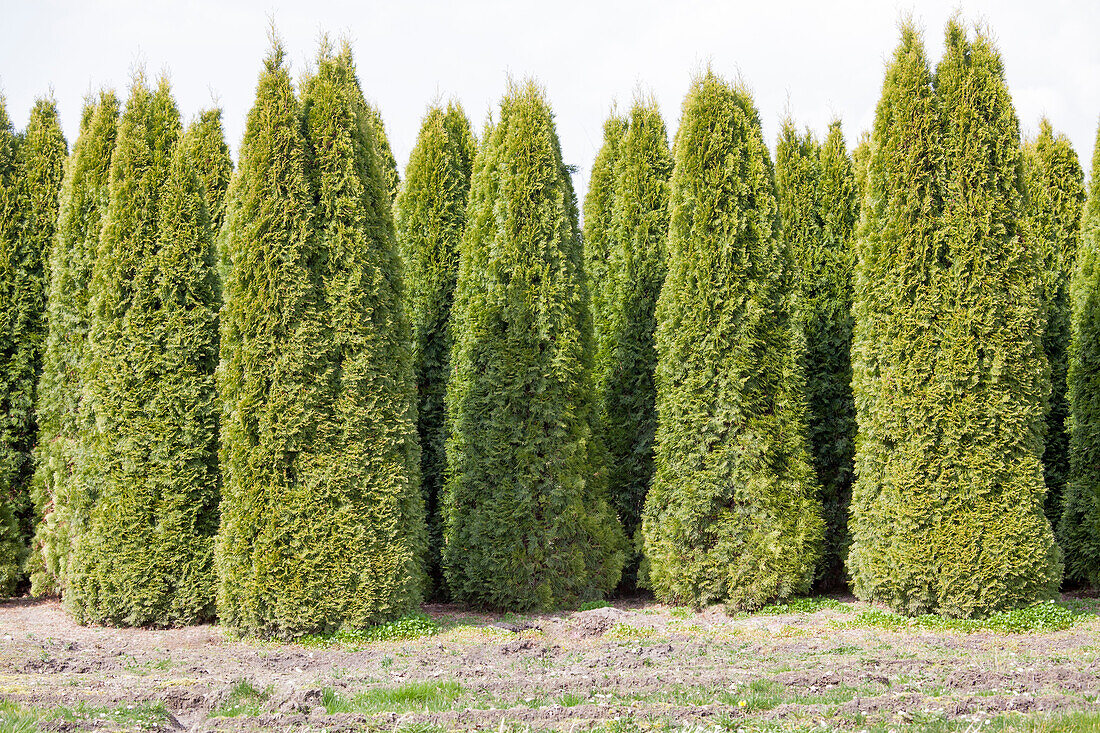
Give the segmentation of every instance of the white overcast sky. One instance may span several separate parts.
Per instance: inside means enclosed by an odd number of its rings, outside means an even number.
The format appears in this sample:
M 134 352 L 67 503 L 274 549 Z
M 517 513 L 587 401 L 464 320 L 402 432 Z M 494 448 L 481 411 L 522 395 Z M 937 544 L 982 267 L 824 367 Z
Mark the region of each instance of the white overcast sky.
M 627 110 L 637 89 L 656 96 L 672 136 L 691 77 L 709 62 L 718 73 L 746 82 L 760 111 L 766 137 L 772 146 L 785 113 L 821 134 L 832 117 L 841 118 L 850 146 L 872 122 L 885 64 L 897 42 L 899 18 L 910 12 L 924 29 L 929 57 L 935 62 L 941 54 L 944 24 L 957 8 L 968 23 L 985 22 L 999 43 L 1024 135 L 1033 134 L 1042 115 L 1070 137 L 1087 171 L 1100 113 L 1100 4 L 1094 0 L 879 2 L 692 1 L 680 2 L 575 0 L 438 2 L 360 0 L 159 2 L 149 0 L 75 1 L 0 0 L 0 86 L 14 124 L 22 129 L 34 99 L 53 90 L 70 144 L 76 136 L 83 96 L 104 86 L 116 89 L 124 98 L 133 69 L 143 67 L 149 76 L 167 72 L 185 121 L 211 105 L 223 107 L 229 145 L 236 151 L 267 46 L 268 19 L 273 17 L 297 73 L 310 63 L 322 32 L 351 39 L 364 92 L 380 107 L 402 172 L 427 105 L 436 98 L 461 100 L 478 134 L 506 86 L 508 76 L 537 78 L 544 87 L 554 108 L 566 163 L 578 166 L 577 195 L 583 199 L 588 170 L 600 144 L 602 125 L 613 103 Z

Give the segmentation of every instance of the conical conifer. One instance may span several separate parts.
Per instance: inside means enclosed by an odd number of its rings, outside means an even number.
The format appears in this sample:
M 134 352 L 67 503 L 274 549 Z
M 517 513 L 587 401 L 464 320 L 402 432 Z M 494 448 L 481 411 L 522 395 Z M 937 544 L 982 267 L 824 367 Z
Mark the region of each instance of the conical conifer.
M 848 562 L 857 596 L 886 603 L 900 612 L 973 616 L 1029 603 L 1056 593 L 1062 572 L 1059 555 L 1042 509 L 1043 404 L 1049 387 L 1041 340 L 1042 326 L 1037 249 L 1025 240 L 1021 145 L 1000 57 L 984 34 L 970 42 L 957 20 L 948 25 L 945 55 L 932 78 L 917 31 L 907 24 L 885 80 L 875 122 L 857 267 L 853 377 L 861 435 L 850 525 L 854 539 Z
M 86 530 L 76 547 L 76 577 L 70 587 L 80 620 L 123 625 L 178 625 L 211 619 L 214 609 L 213 539 L 217 528 L 218 474 L 216 455 L 218 421 L 213 379 L 217 361 L 217 295 L 212 232 L 204 188 L 189 154 L 190 141 L 181 142 L 179 113 L 165 79 L 152 91 L 140 78 L 135 81 L 121 121 L 110 173 L 110 199 L 91 280 L 90 328 L 82 373 L 95 416 L 95 430 L 82 441 L 88 473 L 95 476 L 98 491 Z
M 103 92 L 85 104 L 78 138 L 65 168 L 57 228 L 49 256 L 48 326 L 37 405 L 40 434 L 36 455 L 35 499 L 37 524 L 34 541 L 34 554 L 29 564 L 32 595 L 62 594 L 72 573 L 73 547 L 85 528 L 91 507 L 88 490 L 78 470 L 81 432 L 90 429 L 92 417 L 84 398 L 81 368 L 89 322 L 88 292 L 102 224 L 108 205 L 108 175 L 117 132 L 119 104 L 114 92 Z
M 1043 337 L 1043 347 L 1050 369 L 1051 390 L 1046 421 L 1046 441 L 1042 460 L 1046 488 L 1045 513 L 1052 526 L 1056 526 L 1062 515 L 1062 500 L 1069 471 L 1069 451 L 1067 377 L 1069 344 L 1071 340 L 1071 311 L 1069 289 L 1075 264 L 1085 192 L 1082 168 L 1069 140 L 1061 135 L 1055 136 L 1049 120 L 1042 119 L 1038 137 L 1026 145 L 1024 160 L 1029 203 L 1027 208 L 1028 236 L 1040 250 L 1043 312 L 1046 324 Z
M 424 118 L 395 207 L 397 237 L 406 267 L 409 316 L 415 353 L 415 371 L 418 396 L 418 431 L 421 448 L 421 479 L 429 530 L 428 567 L 434 589 L 442 593 L 441 555 L 442 527 L 440 501 L 446 470 L 445 394 L 450 372 L 452 343 L 451 312 L 458 269 L 459 247 L 465 226 L 465 216 L 476 144 L 463 109 L 452 102 L 446 109 L 433 105 Z
M 1098 130 L 1093 154 L 1088 196 L 1082 219 L 1080 245 L 1071 287 L 1072 329 L 1068 374 L 1068 389 L 1070 412 L 1070 473 L 1063 504 L 1063 513 L 1058 525 L 1058 539 L 1064 553 L 1066 581 L 1076 585 L 1100 586 L 1100 130 Z
M 444 571 L 453 598 L 488 607 L 528 610 L 573 604 L 608 593 L 618 582 L 623 562 L 623 535 L 607 500 L 605 467 L 593 426 L 594 401 L 591 380 L 592 329 L 574 192 L 560 150 L 551 112 L 539 87 L 531 83 L 512 87 L 501 102 L 499 119 L 486 131 L 476 160 L 454 306 L 452 372 L 447 399 L 449 469 L 444 502 Z
M 596 396 L 602 403 L 602 427 L 608 455 L 609 494 L 633 548 L 623 579 L 629 588 L 635 584 L 641 556 L 641 538 L 638 531 L 653 472 L 653 444 L 657 421 L 654 375 L 657 360 L 654 342 L 656 304 L 665 276 L 665 254 L 668 231 L 669 182 L 672 166 L 665 127 L 655 102 L 634 104 L 619 146 L 611 211 L 609 269 L 606 277 L 611 286 L 605 314 L 610 367 L 602 374 L 601 391 Z
M 845 582 L 844 562 L 848 546 L 847 518 L 853 472 L 855 417 L 851 389 L 850 353 L 852 325 L 851 317 L 852 231 L 859 214 L 855 178 L 838 121 L 833 123 L 823 146 L 808 133 L 800 136 L 789 121 L 784 125 L 777 147 L 776 179 L 785 236 L 799 272 L 797 319 L 806 341 L 804 360 L 807 407 L 807 426 L 814 467 L 821 490 L 822 511 L 826 526 L 823 553 L 816 574 L 816 586 L 827 591 Z
M 222 319 L 223 477 L 222 526 L 218 541 L 219 613 L 229 625 L 246 632 L 285 638 L 379 622 L 409 609 L 420 599 L 424 540 L 411 352 L 402 304 L 403 284 L 387 192 L 362 96 L 347 49 L 335 56 L 324 44 L 316 73 L 305 82 L 302 105 L 297 99 L 277 41 L 261 74 L 229 198 L 227 249 L 230 259 Z
M 610 261 L 614 247 L 612 225 L 613 206 L 620 146 L 626 127 L 626 120 L 615 112 L 605 121 L 603 143 L 593 163 L 584 202 L 584 218 L 583 241 L 585 273 L 589 287 L 594 336 L 594 364 L 593 381 L 596 397 L 597 418 L 601 426 L 606 416 L 603 411 L 608 380 L 613 370 L 611 351 L 612 346 L 611 315 L 614 288 L 610 274 Z
M 53 100 L 43 99 L 36 101 L 16 152 L 13 176 L 8 188 L 14 196 L 7 233 L 0 233 L 0 501 L 13 511 L 18 527 L 18 553 L 14 556 L 0 556 L 0 566 L 9 558 L 17 564 L 12 571 L 0 569 L 0 593 L 13 576 L 21 576 L 19 564 L 28 551 L 33 529 L 32 479 L 34 474 L 33 451 L 39 437 L 35 405 L 46 331 L 46 308 L 49 250 L 57 222 L 59 194 L 67 148 Z
M 3 392 L 0 434 L 0 596 L 11 595 L 21 577 L 26 545 L 19 519 L 25 505 L 25 497 L 21 494 L 19 482 L 21 464 L 19 426 L 22 422 L 16 406 L 10 406 L 7 392 L 18 389 L 17 375 L 7 375 L 8 362 L 18 349 L 12 329 L 18 319 L 13 298 L 14 282 L 12 268 L 18 265 L 19 217 L 16 166 L 19 139 L 7 114 L 5 100 L 0 96 L 0 252 L 4 265 L 4 274 L 0 293 L 3 297 L 0 313 L 0 352 L 4 355 L 2 380 Z
M 226 143 L 222 123 L 222 112 L 219 108 L 203 111 L 191 128 L 191 131 L 181 139 L 187 147 L 186 154 L 193 164 L 202 184 L 205 202 L 213 231 L 217 234 L 225 220 L 226 206 L 226 194 L 232 174 L 233 167 L 229 149 Z
M 384 181 L 392 203 L 396 200 L 400 187 L 400 179 L 397 163 L 389 142 L 384 123 L 380 110 L 373 105 L 368 104 L 365 118 L 369 123 L 369 128 L 374 137 L 373 143 L 376 154 L 379 158 Z
M 772 164 L 750 96 L 708 72 L 694 80 L 683 107 L 671 183 L 668 272 L 657 306 L 657 403 L 656 470 L 646 503 L 642 527 L 649 564 L 649 583 L 661 601 L 700 606 L 717 600 L 749 609 L 808 590 L 819 554 L 823 525 L 805 434 L 800 342 L 792 323 L 793 261 L 782 239 Z

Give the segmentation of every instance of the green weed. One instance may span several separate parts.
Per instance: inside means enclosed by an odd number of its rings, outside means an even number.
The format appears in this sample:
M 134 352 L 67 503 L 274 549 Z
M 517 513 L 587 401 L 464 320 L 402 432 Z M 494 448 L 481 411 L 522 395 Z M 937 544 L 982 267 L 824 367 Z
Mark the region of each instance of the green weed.
M 235 684 L 225 702 L 217 707 L 210 713 L 210 717 L 235 717 L 243 715 L 250 716 L 257 716 L 262 709 L 263 703 L 268 700 L 273 690 L 270 686 L 262 691 L 258 689 L 248 680 L 240 680 Z
M 388 623 L 375 625 L 362 629 L 343 629 L 333 634 L 321 635 L 309 635 L 297 640 L 299 644 L 309 647 L 326 647 L 336 645 L 355 646 L 385 641 L 402 640 L 409 640 L 437 634 L 440 629 L 439 624 L 424 613 L 414 613 Z
M 420 712 L 433 712 L 447 709 L 463 692 L 462 686 L 453 680 L 442 682 L 416 682 L 390 688 L 378 688 L 365 691 L 347 699 L 330 688 L 325 688 L 322 692 L 322 705 L 328 714 L 345 713 L 366 713 L 370 714 L 384 712 L 402 713 L 415 711 Z

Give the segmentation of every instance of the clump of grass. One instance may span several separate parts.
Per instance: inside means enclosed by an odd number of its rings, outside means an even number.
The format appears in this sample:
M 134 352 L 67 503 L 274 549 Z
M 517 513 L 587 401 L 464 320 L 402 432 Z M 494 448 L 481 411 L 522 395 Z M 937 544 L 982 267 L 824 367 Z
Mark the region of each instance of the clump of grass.
M 298 644 L 311 647 L 325 647 L 335 645 L 347 645 L 354 646 L 384 641 L 409 640 L 437 634 L 440 629 L 438 623 L 424 613 L 414 613 L 390 622 L 376 625 L 361 629 L 342 629 L 332 634 L 310 635 L 300 638 Z
M 13 701 L 7 700 L 0 700 L 0 733 L 34 733 L 39 730 L 38 724 L 39 718 L 37 711 L 23 708 Z
M 848 610 L 848 605 L 832 598 L 824 597 L 801 597 L 790 599 L 781 603 L 767 605 L 757 611 L 755 615 L 777 615 L 800 614 L 811 614 L 825 609 L 843 611 Z
M 1027 607 L 996 613 L 982 619 L 957 619 L 931 614 L 908 617 L 875 609 L 860 612 L 854 619 L 836 624 L 841 627 L 871 627 L 894 631 L 915 630 L 953 631 L 967 633 L 986 631 L 1017 634 L 1054 632 L 1070 628 L 1085 616 L 1090 615 L 1088 611 L 1074 609 L 1053 601 L 1035 603 Z
M 260 714 L 263 704 L 269 699 L 273 688 L 269 687 L 263 690 L 259 690 L 248 680 L 242 679 L 233 686 L 225 702 L 218 706 L 210 713 L 210 717 L 235 717 L 243 715 L 255 716 Z
M 611 607 L 611 604 L 604 600 L 593 600 L 582 603 L 579 607 L 577 611 L 588 611 L 603 608 Z
M 113 708 L 91 707 L 82 702 L 73 707 L 60 706 L 48 709 L 32 707 L 23 707 L 12 701 L 0 700 L 0 733 L 28 733 L 40 730 L 41 725 L 53 720 L 68 723 L 87 721 L 96 721 L 97 726 L 102 721 L 140 730 L 160 730 L 170 718 L 163 702 L 158 701 L 119 705 Z
M 360 693 L 350 698 L 343 697 L 331 688 L 325 688 L 322 692 L 322 705 L 328 714 L 347 713 L 366 713 L 371 714 L 385 712 L 399 713 L 412 712 L 435 712 L 447 709 L 463 692 L 462 686 L 456 681 L 442 681 L 440 682 L 414 682 L 396 687 L 371 689 Z
M 608 639 L 629 640 L 643 639 L 651 637 L 656 633 L 654 628 L 648 627 L 641 627 L 635 626 L 622 622 L 616 622 L 603 636 Z

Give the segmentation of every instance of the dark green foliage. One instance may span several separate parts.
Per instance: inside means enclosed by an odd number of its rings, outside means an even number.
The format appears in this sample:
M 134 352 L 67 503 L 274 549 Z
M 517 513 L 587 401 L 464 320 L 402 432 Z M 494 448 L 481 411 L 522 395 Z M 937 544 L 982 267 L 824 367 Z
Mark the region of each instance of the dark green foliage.
M 335 57 L 324 44 L 315 74 L 305 82 L 302 105 L 297 100 L 277 42 L 261 74 L 229 196 L 227 250 L 231 259 L 222 318 L 222 524 L 217 547 L 219 614 L 227 624 L 245 632 L 283 638 L 364 626 L 405 613 L 420 600 L 424 538 L 409 333 L 402 307 L 402 276 L 387 191 L 364 102 L 347 48 Z
M 218 474 L 216 457 L 217 421 L 214 374 L 217 363 L 217 305 L 212 230 L 201 179 L 188 153 L 191 141 L 176 142 L 180 135 L 179 113 L 165 80 L 151 91 L 140 78 L 135 81 L 121 121 L 110 171 L 108 205 L 90 286 L 89 329 L 82 374 L 96 422 L 81 435 L 85 480 L 96 483 L 96 496 L 86 528 L 78 541 L 68 601 L 82 622 L 168 626 L 211 619 L 214 609 L 213 539 L 217 528 Z M 202 132 L 193 127 L 188 136 Z
M 657 357 L 654 343 L 656 303 L 665 277 L 665 254 L 668 225 L 669 178 L 673 167 L 664 124 L 655 103 L 637 103 L 632 109 L 619 148 L 611 216 L 607 281 L 604 323 L 608 340 L 608 366 L 598 383 L 602 390 L 596 394 L 601 405 L 602 427 L 607 449 L 610 499 L 635 550 L 627 564 L 625 582 L 633 586 L 641 558 L 641 536 L 636 536 L 653 473 L 653 444 L 656 427 L 656 391 L 654 379 Z
M 429 530 L 428 570 L 437 593 L 442 593 L 441 547 L 442 535 L 440 500 L 446 469 L 445 397 L 452 349 L 451 310 L 458 270 L 459 246 L 465 226 L 465 215 L 476 149 L 469 123 L 460 105 L 450 103 L 445 110 L 434 105 L 425 116 L 405 174 L 405 180 L 395 205 L 397 237 L 406 267 L 407 300 L 415 354 L 415 376 L 418 393 L 418 431 L 421 448 L 421 479 Z
M 1070 474 L 1066 489 L 1063 512 L 1058 525 L 1058 538 L 1064 553 L 1066 580 L 1073 583 L 1100 586 L 1100 130 L 1098 130 L 1092 161 L 1088 198 L 1083 212 L 1080 243 L 1071 289 L 1072 331 L 1068 373 L 1068 389 L 1070 413 Z
M 853 540 L 848 562 L 856 594 L 909 614 L 932 612 L 965 617 L 1026 605 L 1056 593 L 1062 566 L 1042 506 L 1043 407 L 1049 385 L 1043 352 L 1038 250 L 1024 240 L 1024 198 L 1019 134 L 999 55 L 982 33 L 972 43 L 956 20 L 948 25 L 946 51 L 933 79 L 917 32 L 908 24 L 887 74 L 875 121 L 858 245 L 853 356 L 853 382 L 860 428 L 850 524 Z
M 735 608 L 751 609 L 807 591 L 820 552 L 823 524 L 805 434 L 800 340 L 791 320 L 796 270 L 782 238 L 772 165 L 751 97 L 709 72 L 694 80 L 683 107 L 672 172 L 667 276 L 657 306 L 657 402 L 656 469 L 645 507 L 642 528 L 649 565 L 649 583 L 661 601 L 699 606 L 722 599 Z
M 1055 136 L 1048 120 L 1042 119 L 1038 138 L 1025 146 L 1025 170 L 1029 204 L 1027 210 L 1029 239 L 1039 251 L 1043 310 L 1046 323 L 1042 342 L 1050 370 L 1051 391 L 1046 421 L 1046 442 L 1042 460 L 1046 487 L 1045 513 L 1052 526 L 1056 526 L 1062 514 L 1062 501 L 1069 470 L 1069 452 L 1067 376 L 1069 346 L 1071 339 L 1071 311 L 1069 289 L 1077 253 L 1081 215 L 1085 194 L 1082 168 L 1069 140 L 1061 135 Z
M 609 378 L 613 369 L 611 353 L 612 347 L 611 316 L 614 287 L 610 272 L 612 252 L 615 248 L 612 227 L 613 206 L 620 146 L 627 124 L 625 119 L 614 113 L 605 121 L 603 143 L 592 165 L 584 206 L 583 248 L 585 273 L 589 288 L 594 337 L 593 383 L 596 396 L 597 419 L 602 426 L 605 417 L 603 404 Z
M 577 604 L 609 592 L 618 582 L 624 557 L 623 533 L 608 504 L 603 453 L 593 429 L 594 405 L 591 382 L 592 331 L 574 193 L 561 154 L 551 111 L 536 85 L 513 86 L 501 102 L 499 119 L 487 130 L 476 160 L 454 306 L 454 347 L 447 403 L 449 472 L 444 501 L 444 572 L 453 598 L 476 605 L 524 610 Z
M 848 156 L 839 122 L 832 123 L 825 144 L 820 144 L 808 133 L 800 137 L 790 122 L 785 124 L 777 146 L 776 181 L 785 236 L 799 274 L 797 320 L 806 342 L 804 361 L 808 435 L 815 470 L 821 489 L 822 512 L 826 527 L 822 558 L 816 573 L 816 586 L 827 591 L 845 583 L 844 563 L 848 548 L 847 516 L 851 490 L 856 422 L 851 387 L 850 353 L 852 326 L 851 307 L 852 251 L 850 238 L 858 217 L 858 200 L 852 163 Z
M 375 153 L 379 158 L 379 163 L 385 184 L 391 203 L 395 202 L 400 188 L 400 181 L 396 159 L 390 146 L 381 114 L 377 107 L 367 104 L 365 118 L 369 123 L 369 128 L 373 137 L 373 144 Z
M 35 530 L 34 553 L 29 563 L 32 595 L 62 594 L 71 575 L 72 549 L 84 530 L 90 510 L 90 496 L 77 467 L 81 432 L 90 428 L 91 415 L 83 398 L 81 369 L 88 326 L 88 294 L 102 221 L 107 209 L 109 168 L 117 132 L 119 103 L 113 92 L 105 92 L 85 104 L 78 138 L 65 168 L 58 222 L 49 257 L 48 326 L 37 405 L 40 434 L 36 455 L 35 497 L 37 525 Z
M 67 148 L 54 101 L 42 98 L 34 104 L 27 127 L 17 144 L 0 102 L 0 332 L 0 595 L 9 594 L 20 576 L 33 528 L 32 479 L 34 473 L 33 452 L 37 440 L 36 395 L 46 331 L 46 309 L 49 250 L 57 220 L 59 194 Z

